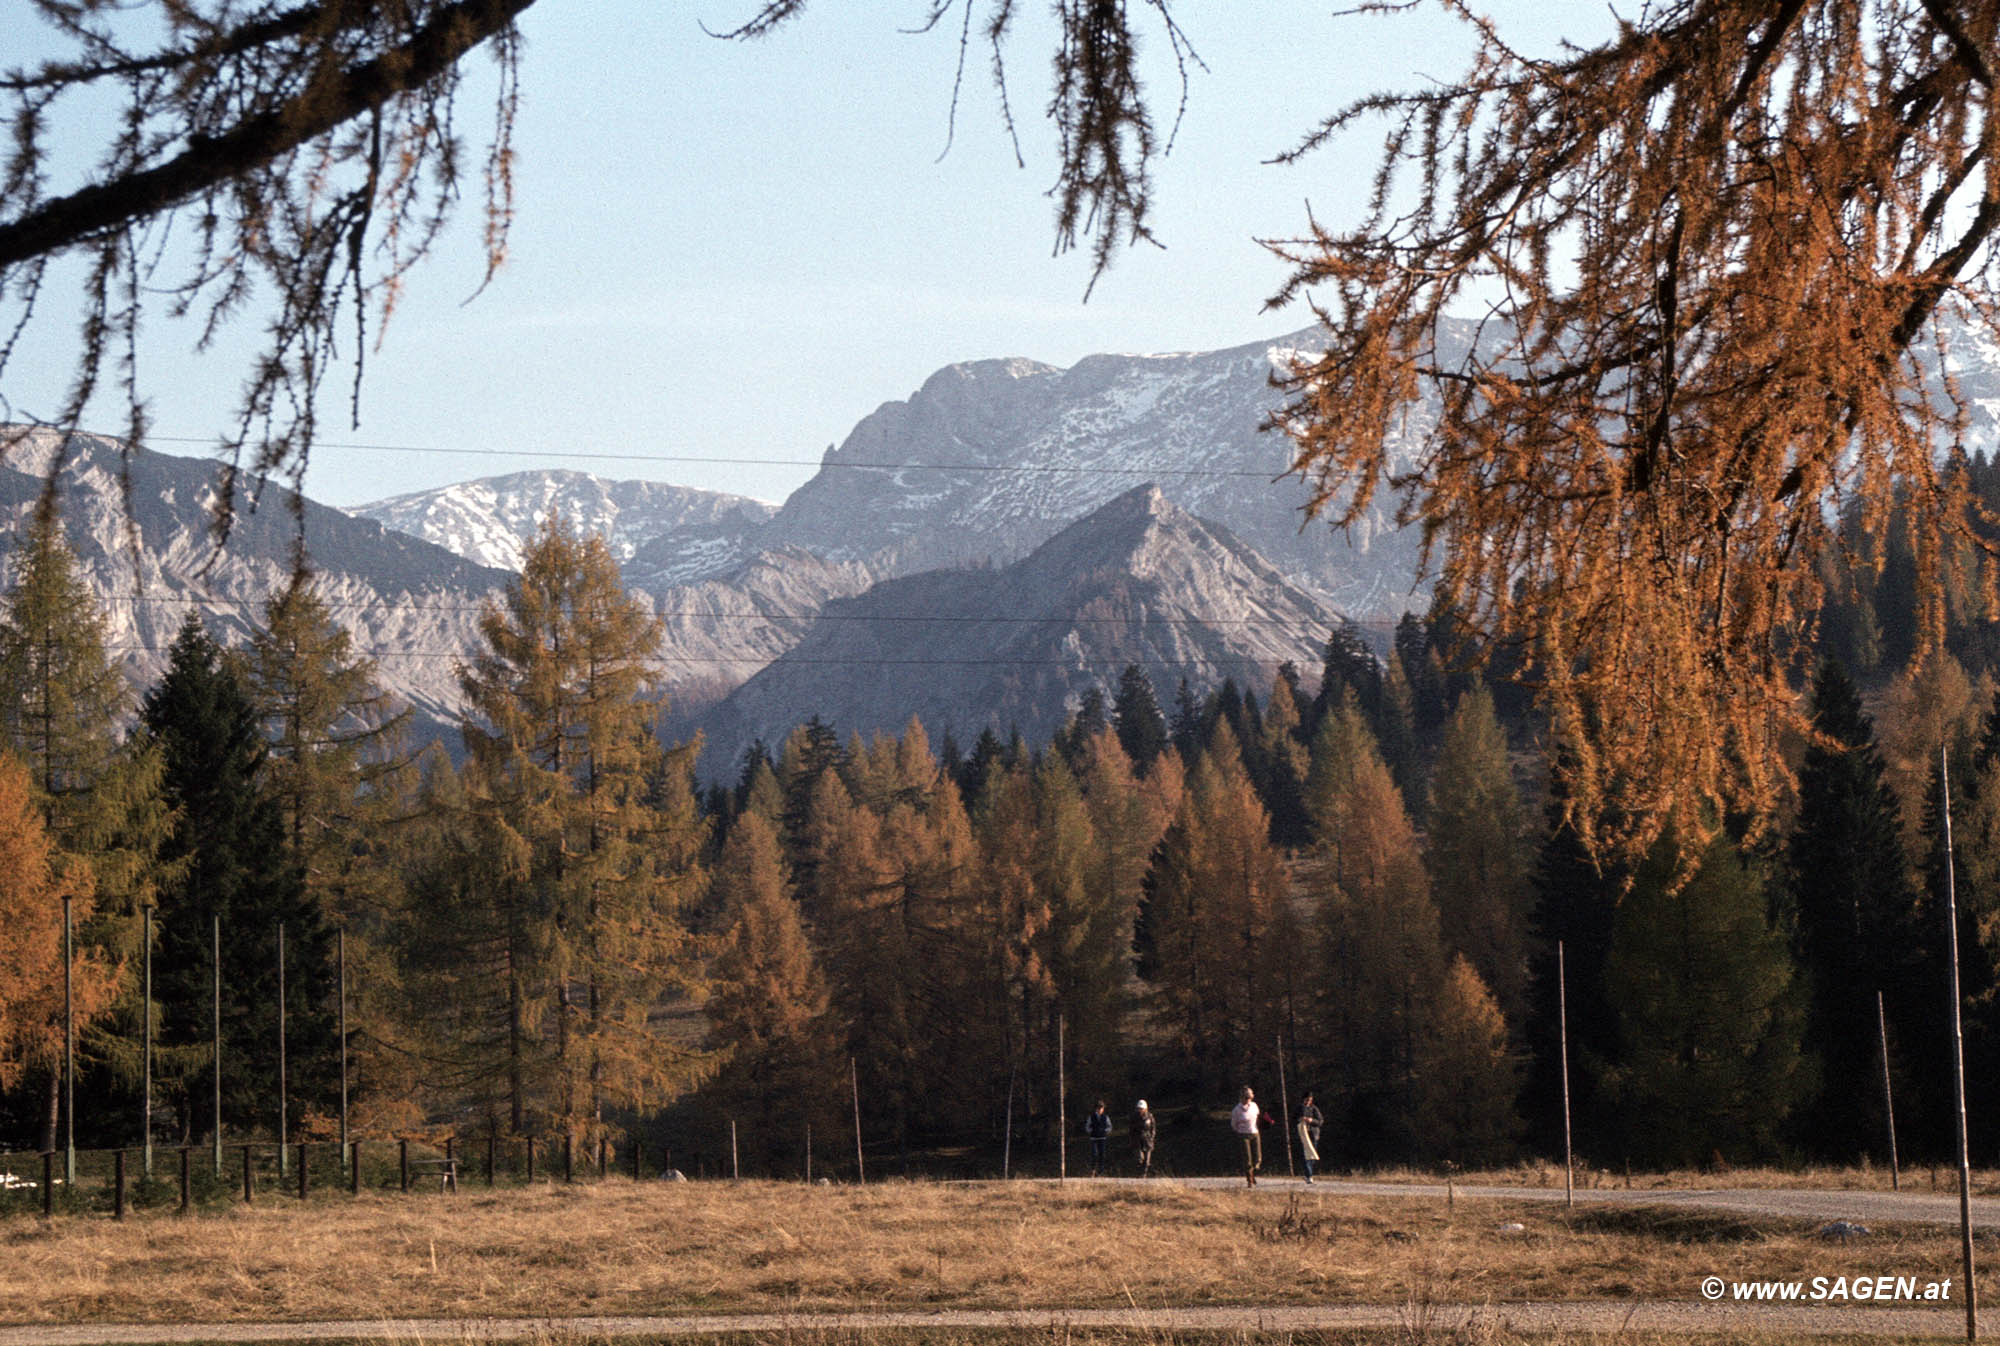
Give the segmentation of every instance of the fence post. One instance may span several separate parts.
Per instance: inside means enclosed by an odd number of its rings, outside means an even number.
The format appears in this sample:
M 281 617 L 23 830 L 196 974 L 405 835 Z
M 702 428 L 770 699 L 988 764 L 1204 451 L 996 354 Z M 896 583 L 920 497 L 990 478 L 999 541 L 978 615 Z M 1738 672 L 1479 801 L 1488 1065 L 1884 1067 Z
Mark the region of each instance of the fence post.
M 454 1135 L 447 1137 L 444 1143 L 445 1166 L 443 1171 L 445 1183 L 452 1194 L 457 1195 L 457 1164 Z
M 241 1146 L 242 1158 L 242 1181 L 243 1199 L 246 1204 L 254 1200 L 254 1191 L 252 1165 L 252 1145 L 246 1144 Z
M 737 1129 L 736 1121 L 732 1118 L 729 1123 L 730 1137 L 731 1171 L 732 1181 L 740 1180 L 740 1170 L 738 1156 Z
M 186 1214 L 191 1210 L 191 1146 L 183 1145 L 179 1148 L 179 1213 Z
M 121 1221 L 125 1219 L 126 1211 L 126 1151 L 122 1148 L 114 1151 L 114 1219 Z
M 308 1144 L 300 1141 L 297 1145 L 297 1196 L 302 1201 L 306 1200 L 308 1195 Z
M 42 1180 L 43 1214 L 45 1218 L 52 1218 L 54 1212 L 53 1197 L 55 1170 L 55 1152 L 51 1150 L 42 1152 Z
M 400 1187 L 402 1192 L 407 1193 L 410 1189 L 410 1175 L 408 1155 L 408 1138 L 400 1138 L 399 1143 L 399 1165 Z

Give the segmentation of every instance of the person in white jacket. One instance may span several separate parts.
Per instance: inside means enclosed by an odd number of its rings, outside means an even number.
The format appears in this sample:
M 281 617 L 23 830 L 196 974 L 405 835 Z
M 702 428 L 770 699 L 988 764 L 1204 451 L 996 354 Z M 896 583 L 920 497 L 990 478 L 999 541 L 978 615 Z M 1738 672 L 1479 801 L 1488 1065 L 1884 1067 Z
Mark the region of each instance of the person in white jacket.
M 1247 1185 L 1254 1187 L 1261 1163 L 1260 1111 L 1250 1086 L 1244 1086 L 1240 1093 L 1239 1100 L 1231 1114 L 1231 1127 L 1243 1144 Z

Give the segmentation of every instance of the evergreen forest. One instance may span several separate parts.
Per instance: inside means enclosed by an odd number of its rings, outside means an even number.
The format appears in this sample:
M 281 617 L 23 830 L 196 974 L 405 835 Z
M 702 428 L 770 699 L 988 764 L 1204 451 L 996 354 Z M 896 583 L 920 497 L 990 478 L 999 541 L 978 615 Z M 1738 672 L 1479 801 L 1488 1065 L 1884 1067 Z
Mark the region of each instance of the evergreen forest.
M 1797 786 L 1775 818 L 1733 820 L 1699 845 L 1667 834 L 1643 856 L 1592 854 L 1565 806 L 1566 749 L 1515 681 L 1505 649 L 1475 669 L 1447 611 L 1405 617 L 1386 641 L 1334 630 L 1319 669 L 1283 668 L 1269 687 L 1157 688 L 1136 665 L 1087 698 L 1049 743 L 986 730 L 964 742 L 918 723 L 865 740 L 815 719 L 746 752 L 724 780 L 697 780 L 692 745 L 661 742 L 656 619 L 623 591 L 610 550 L 553 521 L 530 547 L 519 581 L 482 615 L 480 651 L 462 665 L 462 751 L 420 748 L 307 578 L 272 599 L 250 644 L 226 651 L 190 616 L 156 685 L 132 695 L 58 525 L 24 529 L 0 620 L 0 1149 L 58 1146 L 66 979 L 77 1025 L 74 1128 L 79 1147 L 250 1137 L 499 1135 L 675 1146 L 692 1168 L 734 1121 L 745 1172 L 794 1175 L 809 1131 L 827 1172 L 849 1167 L 858 1124 L 873 1172 L 1043 1169 L 1099 1097 L 1121 1118 L 1141 1096 L 1163 1117 L 1162 1158 L 1187 1170 L 1223 1153 L 1221 1115 L 1246 1083 L 1271 1105 L 1316 1093 L 1333 1165 L 1494 1164 L 1562 1153 L 1562 1017 L 1576 1148 L 1601 1167 L 1884 1160 L 1890 1097 L 1904 1159 L 1947 1154 L 1952 1099 L 1943 902 L 1956 893 L 1974 1159 L 2000 1159 L 2000 629 L 1971 592 L 1945 594 L 1946 651 L 1912 667 L 1922 610 L 1907 536 L 1856 537 L 1797 678 L 1815 733 L 1790 748 Z M 1975 461 L 1980 493 L 2000 497 L 2000 469 Z

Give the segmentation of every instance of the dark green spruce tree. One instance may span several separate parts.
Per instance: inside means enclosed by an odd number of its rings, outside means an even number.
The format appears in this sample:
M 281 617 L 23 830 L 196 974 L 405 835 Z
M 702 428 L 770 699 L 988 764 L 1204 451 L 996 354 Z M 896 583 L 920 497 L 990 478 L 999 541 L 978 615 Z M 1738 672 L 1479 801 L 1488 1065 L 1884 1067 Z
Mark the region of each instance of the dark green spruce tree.
M 1786 850 L 1788 917 L 1808 994 L 1805 1046 L 1818 1063 L 1820 1086 L 1797 1115 L 1797 1139 L 1806 1151 L 1824 1159 L 1849 1162 L 1863 1155 L 1886 1157 L 1886 1121 L 1880 1088 L 1856 1085 L 1881 1078 L 1876 992 L 1886 1000 L 1892 1062 L 1901 1075 L 1914 1065 L 1898 1041 L 1916 1030 L 1921 1008 L 1917 896 L 1912 890 L 1895 796 L 1887 782 L 1871 724 L 1845 671 L 1829 658 L 1818 670 L 1812 691 L 1812 721 L 1820 740 L 1809 747 L 1799 774 L 1799 810 Z
M 211 1064 L 204 1049 L 211 1035 L 213 920 L 221 921 L 222 1126 L 227 1134 L 274 1135 L 280 1118 L 279 927 L 284 927 L 284 1116 L 293 1134 L 313 1114 L 324 1116 L 336 1108 L 339 1070 L 331 928 L 309 897 L 300 867 L 288 846 L 282 808 L 258 784 L 266 750 L 256 710 L 241 679 L 192 615 L 175 638 L 164 677 L 144 698 L 141 722 L 164 761 L 164 791 L 178 815 L 163 854 L 180 869 L 161 889 L 155 986 L 162 1013 L 160 1041 L 202 1064 L 163 1081 L 162 1100 L 174 1103 L 188 1140 L 206 1135 L 214 1125 Z

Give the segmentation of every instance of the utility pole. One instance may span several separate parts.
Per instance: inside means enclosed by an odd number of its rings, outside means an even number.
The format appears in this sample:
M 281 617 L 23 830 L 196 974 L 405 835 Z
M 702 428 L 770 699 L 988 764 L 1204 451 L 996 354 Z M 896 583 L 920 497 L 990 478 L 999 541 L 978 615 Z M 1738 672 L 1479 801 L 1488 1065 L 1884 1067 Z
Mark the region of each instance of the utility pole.
M 1963 1289 L 1966 1317 L 1966 1340 L 1978 1339 L 1976 1283 L 1974 1277 L 1974 1248 L 1970 1212 L 1970 1176 L 1958 940 L 1956 924 L 1955 887 L 1948 764 L 1948 745 L 1940 745 L 1940 766 L 1943 808 L 1947 923 L 1956 1114 L 1956 1135 L 1959 1170 Z
M 1878 1011 L 1878 1032 L 1881 1050 L 1882 1072 L 1889 1155 L 1892 1175 L 1892 1191 L 1900 1191 L 1898 1149 L 1897 1144 L 1888 1045 L 1886 1034 L 1886 1017 L 1883 994 L 1879 989 L 1876 996 Z
M 1065 1015 L 1059 1011 L 1058 1021 L 1059 1135 L 1059 1183 L 1065 1183 L 1067 1170 L 1066 1159 L 1066 1144 L 1068 1119 L 1066 1097 L 1065 1026 Z
M 74 946 L 72 897 L 65 895 L 63 899 L 64 1021 L 65 1042 L 63 1075 L 64 1163 L 65 1182 L 74 1190 L 76 1178 L 74 1126 L 74 1005 L 73 982 Z
M 348 1154 L 349 1134 L 349 1120 L 348 1109 L 349 1097 L 347 1019 L 347 993 L 344 956 L 345 930 L 344 925 L 337 931 L 338 1028 L 340 1043 L 339 1053 L 340 1069 L 340 1102 L 339 1135 L 343 1165 Z
M 212 942 L 213 996 L 212 1005 L 213 1123 L 212 1151 L 215 1174 L 219 1179 L 223 1164 L 222 1065 L 221 1036 L 221 986 L 219 914 L 212 916 Z
M 143 907 L 144 922 L 142 955 L 143 975 L 143 1083 L 142 1114 L 142 1170 L 145 1180 L 150 1181 L 153 1175 L 153 1134 L 152 1117 L 153 1095 L 153 1051 L 154 1029 L 152 990 L 152 962 L 155 907 L 150 902 Z
M 1566 998 L 1566 970 L 1564 941 L 1558 940 L 1558 953 L 1559 1021 L 1565 1167 L 1565 1206 L 1573 1206 L 1573 1161 L 1570 1088 L 1568 1058 Z
M 277 929 L 278 1074 L 278 1167 L 281 1178 L 286 1173 L 286 1142 L 288 1135 L 287 1103 L 288 1079 L 286 1048 L 285 927 L 281 921 Z

